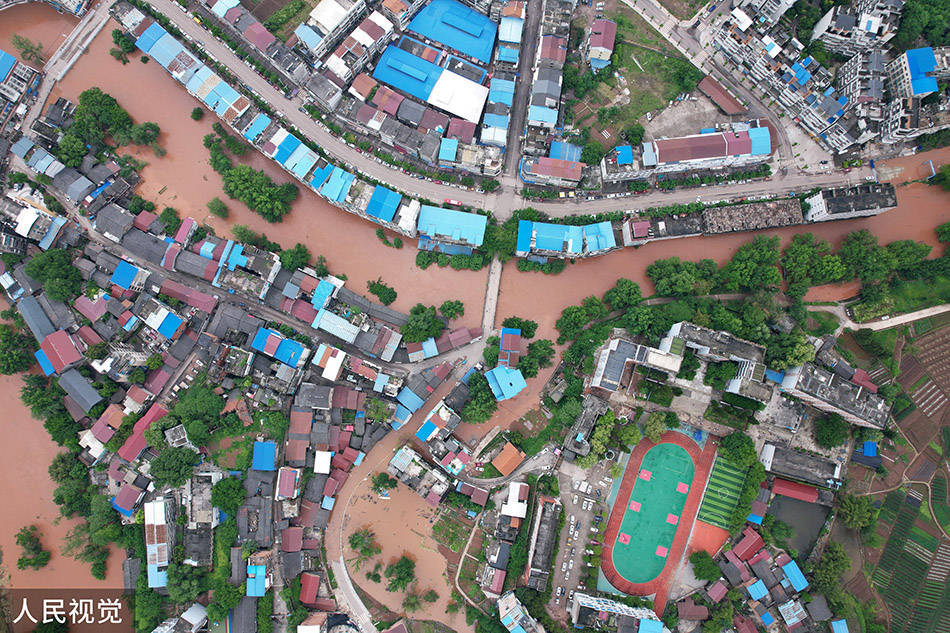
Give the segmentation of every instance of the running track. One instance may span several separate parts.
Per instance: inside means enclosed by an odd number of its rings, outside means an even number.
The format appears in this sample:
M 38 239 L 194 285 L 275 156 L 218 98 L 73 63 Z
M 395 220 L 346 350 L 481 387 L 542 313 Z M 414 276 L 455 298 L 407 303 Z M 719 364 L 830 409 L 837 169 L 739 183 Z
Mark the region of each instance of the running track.
M 685 435 L 675 431 L 668 431 L 661 438 L 661 443 L 671 443 L 683 447 L 692 457 L 695 467 L 694 478 L 682 514 L 680 528 L 676 533 L 665 565 L 659 576 L 647 583 L 632 583 L 621 576 L 614 566 L 612 558 L 612 549 L 615 542 L 644 456 L 655 444 L 645 438 L 635 448 L 628 461 L 623 478 L 608 521 L 604 537 L 602 569 L 609 583 L 625 594 L 646 596 L 655 594 L 654 610 L 658 613 L 663 613 L 673 576 L 685 551 L 714 460 L 717 444 L 712 436 L 707 437 L 705 449 L 701 451 L 698 445 Z

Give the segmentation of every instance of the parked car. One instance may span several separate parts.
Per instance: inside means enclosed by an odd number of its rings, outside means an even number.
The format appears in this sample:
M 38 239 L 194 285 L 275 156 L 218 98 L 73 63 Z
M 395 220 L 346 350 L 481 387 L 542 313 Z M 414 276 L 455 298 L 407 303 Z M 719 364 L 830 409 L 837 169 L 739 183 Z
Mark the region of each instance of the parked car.
M 561 570 L 564 571 L 568 570 L 567 569 L 567 563 L 565 560 L 562 564 Z
M 564 591 L 564 590 L 563 586 L 559 586 L 556 591 L 556 595 L 559 596 L 563 595 Z
M 568 565 L 568 569 L 573 569 L 574 560 L 572 559 L 571 558 Z
M 578 502 L 578 496 L 576 493 L 573 497 L 573 504 L 575 504 L 575 506 Z

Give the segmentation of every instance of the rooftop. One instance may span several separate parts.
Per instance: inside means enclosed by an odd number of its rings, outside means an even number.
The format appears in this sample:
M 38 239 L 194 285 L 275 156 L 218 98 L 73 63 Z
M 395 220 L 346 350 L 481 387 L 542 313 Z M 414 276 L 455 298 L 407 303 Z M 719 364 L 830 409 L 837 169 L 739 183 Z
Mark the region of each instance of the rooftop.
M 843 379 L 832 371 L 817 366 L 811 363 L 807 363 L 801 367 L 787 371 L 782 387 L 792 385 L 798 390 L 862 420 L 871 426 L 882 428 L 887 424 L 890 408 L 882 397 L 848 380 Z
M 484 15 L 454 0 L 433 0 L 422 9 L 407 26 L 410 30 L 487 64 L 490 61 L 498 26 Z

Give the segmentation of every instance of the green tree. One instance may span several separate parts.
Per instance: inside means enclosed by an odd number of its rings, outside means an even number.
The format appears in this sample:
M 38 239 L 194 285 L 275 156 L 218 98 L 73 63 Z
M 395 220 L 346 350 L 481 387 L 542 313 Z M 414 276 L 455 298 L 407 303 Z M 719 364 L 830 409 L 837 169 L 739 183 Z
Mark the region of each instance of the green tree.
M 68 167 L 78 168 L 81 164 L 87 152 L 87 148 L 85 142 L 77 136 L 67 131 L 63 136 L 58 143 L 56 154 L 59 159 Z
M 28 38 L 19 34 L 13 34 L 11 37 L 11 42 L 14 48 L 19 52 L 22 59 L 26 62 L 32 62 L 36 64 L 41 65 L 45 63 L 45 59 L 43 51 L 43 44 L 40 42 L 33 42 Z
M 832 414 L 822 415 L 815 420 L 814 431 L 814 438 L 817 444 L 825 448 L 835 448 L 845 443 L 848 439 L 850 427 L 840 414 Z
M 847 527 L 857 530 L 861 530 L 869 526 L 874 520 L 876 512 L 872 504 L 872 499 L 867 496 L 842 495 L 839 500 L 838 510 L 841 517 Z
M 251 210 L 256 212 L 269 222 L 279 222 L 290 210 L 292 202 L 298 197 L 299 193 L 297 186 L 290 182 L 280 185 L 275 184 L 266 173 L 246 165 L 239 165 L 222 172 L 224 192 L 230 197 L 244 202 Z
M 610 305 L 613 310 L 623 310 L 639 303 L 642 299 L 641 291 L 638 284 L 626 278 L 618 278 L 613 288 L 607 291 L 604 296 L 604 301 Z
M 99 342 L 91 345 L 85 350 L 85 357 L 95 360 L 102 359 L 106 357 L 108 353 L 108 344 L 105 342 Z
M 6 324 L 0 324 L 0 374 L 10 375 L 26 371 L 34 362 L 33 352 L 35 345 L 32 338 L 20 332 L 10 325 Z
M 150 631 L 157 627 L 163 617 L 163 597 L 148 586 L 147 575 L 140 574 L 136 581 L 134 608 L 134 614 L 135 630 L 140 631 Z
M 48 296 L 53 300 L 72 303 L 70 302 L 82 292 L 82 279 L 80 271 L 72 265 L 68 252 L 62 249 L 50 249 L 33 256 L 26 264 L 25 271 L 32 278 L 43 284 Z
M 389 305 L 397 299 L 397 293 L 394 288 L 391 287 L 384 283 L 381 278 L 378 278 L 374 281 L 368 281 L 367 285 L 369 292 L 377 297 L 382 304 Z
M 145 364 L 146 368 L 150 370 L 155 370 L 159 369 L 163 366 L 164 362 L 162 357 L 160 353 L 156 353 L 151 355 L 146 359 Z
M 739 367 L 733 362 L 729 361 L 723 362 L 708 362 L 703 382 L 707 385 L 719 390 L 725 389 L 727 383 L 735 377 Z
M 138 145 L 149 145 L 156 142 L 160 134 L 160 127 L 155 122 L 145 122 L 131 127 L 130 134 L 132 142 Z
M 245 497 L 245 491 L 242 482 L 237 477 L 225 477 L 213 485 L 212 489 L 211 500 L 212 505 L 222 510 L 228 514 L 234 516 L 240 506 L 244 503 Z
M 419 610 L 421 607 L 421 602 L 420 598 L 417 594 L 413 593 L 408 593 L 405 597 L 402 603 L 403 609 L 407 612 L 413 612 Z
M 430 603 L 435 603 L 438 599 L 438 594 L 434 589 L 430 589 L 422 596 L 423 600 Z
M 428 306 L 418 303 L 410 311 L 408 321 L 400 328 L 405 342 L 422 342 L 430 338 L 437 338 L 446 326 L 438 316 L 435 306 Z
M 210 213 L 215 216 L 221 218 L 227 218 L 229 214 L 227 205 L 219 197 L 215 197 L 207 203 L 207 207 Z
M 515 316 L 512 316 L 505 319 L 502 323 L 502 327 L 509 328 L 520 329 L 522 338 L 530 339 L 534 337 L 538 326 L 537 322 Z
M 931 245 L 911 240 L 902 240 L 889 243 L 885 248 L 893 255 L 895 262 L 895 268 L 899 271 L 905 271 L 913 269 L 926 259 L 932 249 Z
M 865 228 L 848 234 L 844 239 L 838 253 L 842 262 L 853 275 L 865 283 L 873 283 L 885 280 L 896 266 L 896 258 L 892 251 L 880 246 L 876 237 Z
M 205 584 L 205 574 L 202 569 L 177 562 L 171 562 L 167 568 L 168 579 L 166 590 L 171 601 L 177 604 L 191 603 L 203 592 Z
M 623 134 L 626 141 L 631 145 L 637 146 L 641 143 L 645 133 L 644 127 L 638 123 L 635 123 L 624 130 Z
M 375 535 L 369 528 L 363 528 L 351 534 L 348 540 L 351 549 L 356 553 L 356 557 L 353 561 L 354 567 L 358 570 L 361 564 L 381 552 L 381 547 L 375 542 Z
M 581 162 L 591 166 L 598 165 L 605 155 L 605 150 L 602 144 L 595 141 L 590 141 L 582 148 Z
M 396 487 L 398 483 L 398 480 L 390 476 L 385 472 L 377 472 L 372 478 L 372 489 L 376 494 L 381 494 Z
M 384 572 L 384 576 L 389 579 L 387 586 L 387 591 L 397 591 L 405 589 L 415 578 L 415 562 L 403 554 L 396 562 L 387 565 Z
M 48 564 L 51 556 L 49 551 L 43 549 L 39 536 L 38 529 L 35 525 L 22 527 L 16 534 L 16 543 L 23 550 L 17 561 L 17 568 L 21 570 L 28 569 L 40 569 Z
M 719 451 L 723 454 L 724 457 L 738 467 L 744 469 L 749 467 L 758 460 L 753 440 L 742 432 L 736 431 L 727 436 L 720 441 Z
M 496 191 L 501 185 L 499 181 L 493 178 L 487 178 L 481 180 L 480 187 L 482 191 L 488 193 Z
M 167 485 L 173 487 L 181 486 L 189 480 L 198 461 L 198 455 L 191 449 L 184 447 L 169 447 L 164 448 L 151 463 L 150 475 L 158 486 Z
M 693 567 L 693 572 L 695 577 L 700 580 L 704 580 L 708 582 L 716 582 L 722 575 L 718 566 L 709 554 L 703 550 L 698 550 L 689 556 L 689 560 Z
M 200 121 L 203 117 L 205 112 L 203 108 L 199 107 L 194 107 L 190 115 L 193 121 Z
M 776 237 L 766 237 L 760 235 L 740 247 L 721 272 L 725 288 L 731 292 L 742 291 L 775 290 L 781 285 L 781 275 L 778 268 L 780 239 Z
M 558 344 L 578 338 L 589 321 L 585 308 L 581 306 L 567 306 L 561 313 L 555 324 L 560 334 L 557 340 Z
M 950 243 L 950 222 L 946 222 L 935 228 L 938 240 L 942 243 Z
M 537 376 L 540 368 L 551 366 L 555 351 L 552 342 L 546 339 L 540 339 L 530 343 L 527 347 L 527 353 L 518 360 L 518 367 L 524 376 L 529 378 Z
M 235 608 L 239 604 L 245 593 L 245 587 L 242 585 L 233 585 L 225 578 L 217 577 L 212 580 L 213 599 L 208 606 L 208 618 L 213 622 L 219 622 L 224 621 L 227 617 L 229 610 Z M 266 597 L 258 600 L 258 608 L 267 602 Z M 257 633 L 261 633 L 260 626 Z M 273 602 L 271 599 L 270 603 L 272 606 Z
M 781 262 L 789 288 L 789 294 L 793 296 L 803 296 L 809 287 L 840 280 L 846 273 L 846 269 L 839 256 L 831 253 L 831 245 L 826 241 L 816 239 L 812 233 L 796 234 L 783 252 Z
M 653 411 L 648 416 L 644 426 L 643 435 L 652 442 L 658 443 L 667 429 L 665 412 L 661 411 Z
M 439 310 L 442 316 L 450 320 L 453 320 L 464 315 L 464 303 L 459 300 L 447 300 L 440 305 Z
M 626 424 L 617 426 L 614 431 L 614 436 L 620 444 L 630 449 L 636 446 L 642 438 L 642 434 L 638 426 L 631 421 Z
M 470 398 L 459 413 L 462 421 L 469 423 L 481 423 L 490 419 L 497 409 L 497 400 L 493 394 L 487 380 L 483 374 L 475 371 L 469 379 Z
M 136 48 L 135 40 L 131 36 L 119 29 L 113 29 L 111 33 L 112 38 L 117 47 L 125 54 L 129 54 L 134 52 Z
M 174 207 L 165 207 L 159 215 L 159 220 L 163 223 L 166 234 L 171 234 L 177 232 L 182 223 L 179 213 Z
M 280 253 L 281 266 L 285 269 L 291 271 L 307 266 L 312 258 L 311 254 L 306 246 L 298 242 L 293 248 L 285 250 Z
M 830 541 L 814 569 L 812 580 L 815 590 L 824 594 L 831 599 L 841 595 L 843 591 L 840 582 L 840 576 L 850 568 L 851 563 L 842 545 L 834 541 Z

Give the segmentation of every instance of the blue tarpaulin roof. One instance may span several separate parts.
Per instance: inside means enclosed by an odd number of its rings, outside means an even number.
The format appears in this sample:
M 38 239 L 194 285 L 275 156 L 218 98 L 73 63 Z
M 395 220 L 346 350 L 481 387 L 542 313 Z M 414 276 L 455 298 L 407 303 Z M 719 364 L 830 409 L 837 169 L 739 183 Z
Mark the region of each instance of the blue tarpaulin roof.
M 542 106 L 531 105 L 528 110 L 528 120 L 531 121 L 541 122 L 554 124 L 557 122 L 558 110 Z
M 842 619 L 840 620 L 836 620 L 831 622 L 832 633 L 849 633 L 849 631 L 846 620 Z
M 332 497 L 325 495 L 322 500 L 321 504 L 321 508 L 325 510 L 332 510 L 336 500 Z
M 878 455 L 878 447 L 876 441 L 865 441 L 863 445 L 863 451 L 864 455 L 869 457 L 873 457 Z
M 509 117 L 506 115 L 491 113 L 485 113 L 483 120 L 483 125 L 486 127 L 493 127 L 507 130 L 509 125 Z
M 304 43 L 309 49 L 316 49 L 322 40 L 324 38 L 312 28 L 305 23 L 301 23 L 294 31 L 300 41 Z
M 572 161 L 579 161 L 582 153 L 582 148 L 576 145 L 562 141 L 556 141 L 551 143 L 549 154 L 549 158 Z
M 0 82 L 6 79 L 9 74 L 16 63 L 16 58 L 12 55 L 0 49 Z
M 633 153 L 632 146 L 628 145 L 623 145 L 616 148 L 618 165 L 630 165 L 633 161 Z
M 435 64 L 416 56 L 393 45 L 389 45 L 380 57 L 373 75 L 376 80 L 394 87 L 423 101 L 427 101 L 432 90 L 443 69 Z
M 781 567 L 795 590 L 800 592 L 807 588 L 809 584 L 803 575 L 796 562 L 793 560 Z
M 369 202 L 366 206 L 366 214 L 375 218 L 378 218 L 384 222 L 392 222 L 402 200 L 402 194 L 396 192 L 381 185 L 377 185 L 370 197 Z M 445 144 L 445 138 L 441 141 Z
M 765 374 L 766 379 L 776 383 L 781 384 L 784 378 L 784 372 L 780 372 L 770 369 L 766 369 Z
M 753 584 L 748 587 L 749 594 L 753 600 L 759 600 L 765 596 L 768 592 L 763 581 L 759 580 Z
M 429 39 L 443 44 L 464 54 L 486 63 L 490 61 L 498 26 L 486 16 L 454 0 L 433 0 L 421 10 L 409 24 L 409 29 Z
M 258 114 L 257 116 L 245 132 L 244 137 L 249 140 L 254 141 L 261 132 L 270 124 L 271 120 L 269 117 L 263 114 Z
M 110 501 L 111 505 L 115 509 L 124 516 L 131 517 L 134 513 L 134 509 L 131 508 L 127 509 L 122 508 L 116 504 L 115 497 L 113 496 Z
M 663 626 L 661 622 L 657 620 L 646 619 L 642 619 L 639 623 L 638 633 L 663 633 Z
M 746 521 L 760 525 L 762 524 L 763 518 L 762 516 L 754 514 L 749 514 Z
M 246 591 L 246 596 L 257 597 L 263 597 L 266 592 L 266 565 L 256 565 L 248 564 L 247 568 Z
M 925 48 L 912 49 L 905 52 L 911 78 L 912 95 L 916 96 L 934 92 L 938 89 L 937 81 L 935 77 L 929 75 L 936 67 L 936 60 L 932 47 L 923 47 Z
M 138 273 L 139 269 L 126 261 L 120 260 L 109 282 L 116 285 L 126 290 L 130 289 L 132 283 Z
M 260 471 L 275 471 L 276 449 L 276 443 L 268 441 L 256 441 L 253 446 L 252 469 Z
M 775 621 L 773 616 L 768 612 L 766 612 L 761 615 L 761 619 L 763 623 L 767 626 L 771 625 Z
M 487 216 L 426 205 L 421 206 L 417 227 L 420 234 L 436 239 L 447 239 L 457 242 L 463 242 L 468 245 L 477 247 L 482 244 L 487 223 Z
M 502 62 L 510 63 L 514 64 L 518 62 L 520 57 L 520 53 L 518 49 L 507 46 L 498 46 L 497 59 Z

